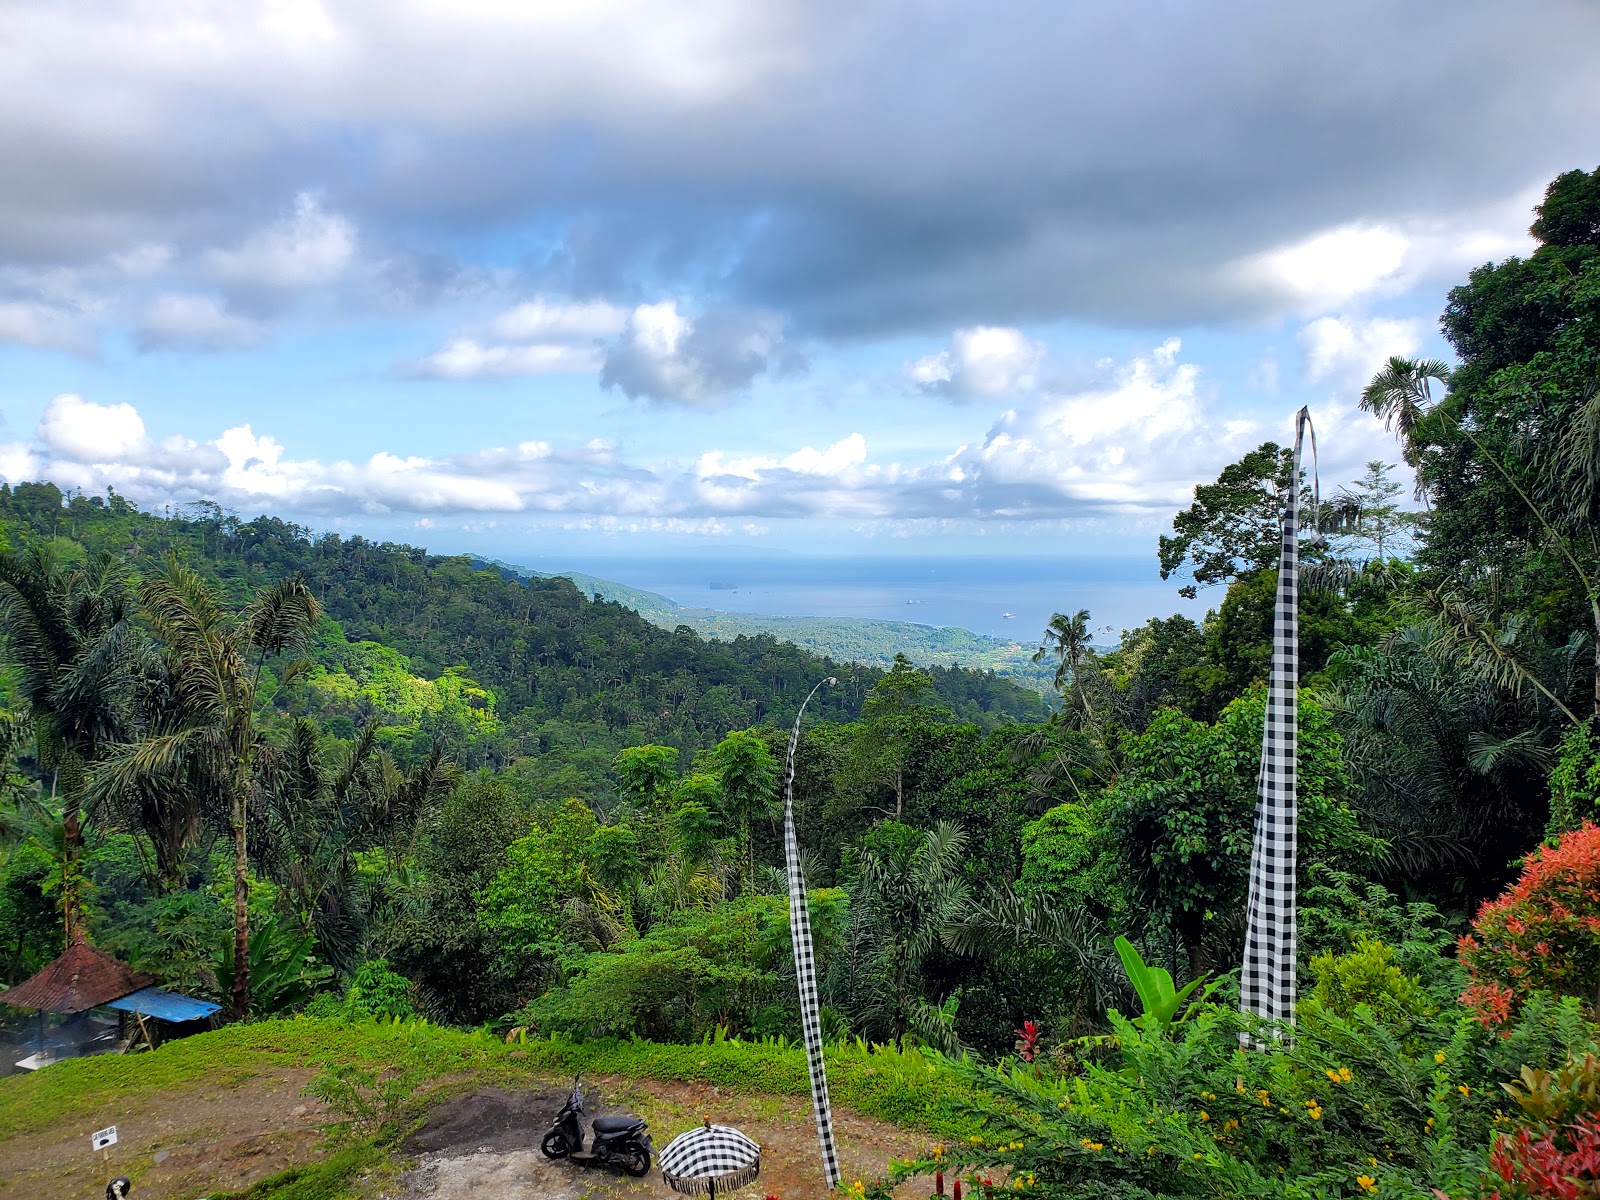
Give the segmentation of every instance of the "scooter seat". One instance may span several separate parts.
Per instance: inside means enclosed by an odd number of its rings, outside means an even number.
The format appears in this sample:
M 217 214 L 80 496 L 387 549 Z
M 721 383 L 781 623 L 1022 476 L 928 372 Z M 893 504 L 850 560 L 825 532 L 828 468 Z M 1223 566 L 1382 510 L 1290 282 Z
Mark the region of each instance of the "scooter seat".
M 643 1127 L 645 1123 L 642 1119 L 630 1116 L 602 1116 L 594 1118 L 593 1127 L 596 1133 L 605 1134 L 613 1134 Z

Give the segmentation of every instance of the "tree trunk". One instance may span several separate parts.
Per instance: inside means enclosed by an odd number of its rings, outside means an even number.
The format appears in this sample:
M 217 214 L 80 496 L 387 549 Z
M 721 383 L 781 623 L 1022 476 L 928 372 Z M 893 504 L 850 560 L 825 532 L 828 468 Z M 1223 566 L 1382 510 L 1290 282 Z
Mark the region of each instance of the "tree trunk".
M 1593 707 L 1595 719 L 1595 736 L 1600 736 L 1600 594 L 1591 594 L 1590 600 L 1594 632 L 1594 670 Z
M 232 1017 L 240 1022 L 248 1018 L 250 1006 L 247 829 L 246 796 L 243 787 L 236 787 L 233 802 L 233 816 L 235 851 L 234 874 L 234 967 L 231 991 Z
M 64 948 L 69 948 L 83 932 L 83 925 L 79 882 L 81 874 L 79 867 L 83 850 L 83 835 L 81 819 L 76 803 L 69 799 L 63 810 L 63 851 L 61 901 L 63 925 Z

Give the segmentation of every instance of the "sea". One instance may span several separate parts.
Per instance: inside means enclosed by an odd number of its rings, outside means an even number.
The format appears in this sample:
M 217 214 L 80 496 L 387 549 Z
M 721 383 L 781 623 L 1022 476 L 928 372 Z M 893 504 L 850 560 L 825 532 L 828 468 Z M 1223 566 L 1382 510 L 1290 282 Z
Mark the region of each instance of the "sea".
M 1089 610 L 1097 644 L 1114 644 L 1120 631 L 1178 611 L 1199 621 L 1211 596 L 1192 602 L 1178 597 L 1176 581 L 1161 582 L 1152 553 L 1137 557 L 949 557 L 925 556 L 616 557 L 552 555 L 522 562 L 543 572 L 577 571 L 665 596 L 683 605 L 782 616 L 861 617 L 959 627 L 1007 640 L 1035 642 L 1053 613 Z

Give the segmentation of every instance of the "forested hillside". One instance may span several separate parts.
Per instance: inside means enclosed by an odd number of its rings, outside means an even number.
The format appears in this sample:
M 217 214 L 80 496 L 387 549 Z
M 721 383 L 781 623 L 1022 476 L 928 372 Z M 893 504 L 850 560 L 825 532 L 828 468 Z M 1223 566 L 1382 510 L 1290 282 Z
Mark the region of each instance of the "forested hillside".
M 167 518 L 140 512 L 117 497 L 64 496 L 51 484 L 0 485 L 0 515 L 13 545 L 38 536 L 66 539 L 66 550 L 112 550 L 136 573 L 157 567 L 173 551 L 239 601 L 263 581 L 303 574 L 328 618 L 312 656 L 319 668 L 345 672 L 350 680 L 334 683 L 317 674 L 293 697 L 295 711 L 306 705 L 348 733 L 351 704 L 377 713 L 385 723 L 414 724 L 418 711 L 385 707 L 399 702 L 395 674 L 431 679 L 461 678 L 477 693 L 478 719 L 463 726 L 436 723 L 419 745 L 441 736 L 462 765 L 499 764 L 581 741 L 612 751 L 638 740 L 675 745 L 687 753 L 712 743 L 730 728 L 789 721 L 804 694 L 823 676 L 836 676 L 840 684 L 820 695 L 813 709 L 823 718 L 850 719 L 881 671 L 820 658 L 768 635 L 709 641 L 689 631 L 665 632 L 622 606 L 583 595 L 564 577 L 522 579 L 507 568 L 478 569 L 468 556 L 431 556 L 419 548 L 323 534 L 265 516 L 247 522 L 212 505 L 197 505 Z M 932 675 L 941 701 L 962 717 L 989 726 L 1008 719 L 1038 720 L 1045 712 L 1036 695 L 983 671 L 936 669 Z

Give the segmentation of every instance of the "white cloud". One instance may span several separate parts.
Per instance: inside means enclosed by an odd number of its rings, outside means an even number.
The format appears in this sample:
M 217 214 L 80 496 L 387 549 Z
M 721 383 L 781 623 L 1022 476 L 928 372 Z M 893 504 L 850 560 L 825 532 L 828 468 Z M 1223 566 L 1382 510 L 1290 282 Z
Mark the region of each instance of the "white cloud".
M 145 426 L 137 410 L 130 404 L 100 405 L 88 402 L 77 394 L 60 394 L 50 401 L 37 428 L 38 438 L 56 455 L 89 464 L 114 463 L 143 453 L 148 444 Z
M 1326 309 L 1398 284 L 1412 243 L 1405 234 L 1389 226 L 1352 224 L 1324 231 L 1304 240 L 1247 257 L 1231 269 L 1236 281 L 1248 290 L 1275 293 L 1301 309 Z
M 483 336 L 469 334 L 454 338 L 410 368 L 410 373 L 429 377 L 455 379 L 492 378 L 559 373 L 587 373 L 600 371 L 605 363 L 600 338 L 620 333 L 628 324 L 629 310 L 601 301 L 574 303 L 539 297 L 503 311 L 485 325 Z
M 139 344 L 147 349 L 164 348 L 207 350 L 221 350 L 245 348 L 259 341 L 265 331 L 257 322 L 228 312 L 220 300 L 210 295 L 164 292 L 154 298 L 137 322 L 136 331 Z
M 14 342 L 39 348 L 65 350 L 76 353 L 86 353 L 93 347 L 93 336 L 78 313 L 51 304 L 28 301 L 0 302 L 0 342 Z
M 599 348 L 558 344 L 509 345 L 484 345 L 471 338 L 460 338 L 452 341 L 416 364 L 415 373 L 429 377 L 455 379 L 521 376 L 557 373 L 585 373 L 599 370 L 604 360 Z
M 596 338 L 620 333 L 627 325 L 628 309 L 603 302 L 567 303 L 539 298 L 515 306 L 499 314 L 489 325 L 489 331 L 495 338 L 510 342 L 540 342 L 580 338 Z
M 620 337 L 608 346 L 600 380 L 602 386 L 618 388 L 629 397 L 708 408 L 723 402 L 769 370 L 783 367 L 781 322 L 772 314 L 716 310 L 692 319 L 679 312 L 676 301 L 670 300 L 634 308 Z
M 1029 391 L 1035 386 L 1037 370 L 1045 355 L 1045 347 L 1014 328 L 986 326 L 959 329 L 953 334 L 949 348 L 917 360 L 908 367 L 909 377 L 926 392 L 960 398 L 996 398 Z
M 1343 389 L 1360 389 L 1389 357 L 1413 355 L 1422 346 L 1423 326 L 1421 320 L 1372 317 L 1325 316 L 1310 322 L 1300 330 L 1297 339 L 1305 357 L 1305 376 L 1311 384 L 1329 382 Z
M 1108 522 L 1124 528 L 1170 517 L 1199 482 L 1268 437 L 1283 441 L 1289 431 L 1220 412 L 1174 338 L 1125 363 L 1109 365 L 1096 385 L 1042 394 L 999 415 L 980 436 L 946 451 L 903 461 L 873 457 L 866 437 L 855 431 L 823 444 L 753 453 L 717 448 L 680 460 L 598 439 L 577 446 L 538 440 L 441 457 L 383 450 L 360 462 L 295 457 L 281 439 L 243 424 L 204 441 L 177 436 L 155 443 L 135 408 L 61 396 L 51 401 L 32 444 L 0 446 L 0 472 L 12 483 L 32 476 L 96 492 L 109 485 L 138 502 L 154 505 L 208 498 L 242 510 L 327 518 L 395 514 L 437 522 L 455 515 L 476 521 L 511 514 L 575 528 L 715 531 L 796 518 L 845 519 L 863 528 L 889 528 L 884 522 Z M 1343 480 L 1348 466 L 1385 453 L 1381 429 L 1346 403 L 1329 403 L 1315 412 L 1325 451 L 1324 479 Z
M 343 274 L 354 258 L 357 242 L 355 227 L 346 218 L 324 212 L 315 197 L 304 192 L 296 197 L 293 215 L 254 233 L 232 249 L 214 249 L 206 256 L 210 274 L 224 283 L 283 290 L 311 288 L 333 282 Z

